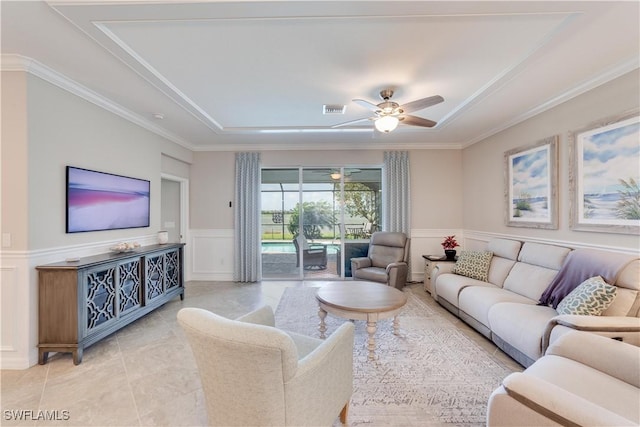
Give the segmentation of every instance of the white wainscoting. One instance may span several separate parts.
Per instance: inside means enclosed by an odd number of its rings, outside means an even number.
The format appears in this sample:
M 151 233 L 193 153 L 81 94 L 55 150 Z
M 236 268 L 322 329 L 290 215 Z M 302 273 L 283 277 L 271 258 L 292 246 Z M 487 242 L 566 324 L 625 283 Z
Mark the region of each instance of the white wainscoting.
M 190 229 L 189 236 L 190 242 L 186 245 L 189 252 L 190 266 L 185 266 L 187 280 L 210 281 L 233 281 L 234 239 L 234 229 Z
M 187 280 L 204 281 L 233 281 L 234 237 L 233 229 L 191 229 L 189 232 L 190 240 L 186 247 L 192 264 L 185 267 Z M 444 254 L 440 244 L 446 235 L 461 235 L 461 229 L 414 229 L 412 233 L 410 261 L 412 266 L 411 281 L 422 281 L 424 276 L 424 263 L 423 254 Z
M 14 259 L 12 265 L 4 265 L 0 266 L 0 297 L 1 295 L 0 308 L 3 315 L 0 336 L 0 350 L 4 356 L 16 350 L 16 343 L 15 339 L 18 335 L 15 303 L 18 299 L 17 293 L 19 290 L 17 287 L 19 270 L 15 263 Z M 11 313 L 11 315 L 4 316 L 5 313 Z
M 458 229 L 411 229 L 411 236 L 410 260 L 411 268 L 411 275 L 409 279 L 414 282 L 422 282 L 424 279 L 424 259 L 421 255 L 444 255 L 444 250 L 441 245 L 442 242 L 446 236 L 455 235 L 458 242 L 462 245 L 463 239 L 462 230 Z M 457 248 L 458 251 L 463 248 Z
M 36 266 L 55 262 L 59 262 L 72 257 L 84 257 L 106 252 L 108 248 L 123 240 L 111 240 L 86 244 L 29 251 L 17 251 L 3 250 L 0 254 L 1 291 L 0 304 L 1 310 L 2 338 L 0 344 L 0 369 L 24 369 L 37 364 L 38 356 L 37 346 L 38 342 L 38 277 Z M 158 237 L 154 234 L 139 237 L 127 238 L 126 241 L 136 241 L 143 245 L 148 245 L 156 243 Z
M 466 250 L 482 250 L 488 241 L 494 238 L 500 238 L 530 242 L 568 247 L 573 249 L 582 248 L 617 252 L 630 254 L 638 256 L 638 250 L 633 248 L 629 248 L 610 245 L 598 245 L 572 241 L 551 239 L 544 239 L 513 234 L 509 234 L 495 233 L 471 230 L 464 230 L 462 234 L 463 236 L 463 245 Z
M 37 363 L 37 277 L 34 264 L 27 253 L 15 251 L 8 253 L 3 250 L 0 270 L 2 270 L 2 310 L 1 314 L 2 328 L 1 369 L 25 369 Z M 9 335 L 5 336 L 6 331 Z

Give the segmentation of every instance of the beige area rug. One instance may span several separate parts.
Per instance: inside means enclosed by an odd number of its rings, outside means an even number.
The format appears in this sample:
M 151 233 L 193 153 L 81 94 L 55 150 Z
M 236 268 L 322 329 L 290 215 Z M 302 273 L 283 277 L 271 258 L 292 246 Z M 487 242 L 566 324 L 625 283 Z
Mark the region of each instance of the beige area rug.
M 349 412 L 348 424 L 352 426 L 368 425 L 373 426 L 434 426 L 443 425 L 478 426 L 485 425 L 487 400 L 492 391 L 500 385 L 502 379 L 512 372 L 509 368 L 492 356 L 485 350 L 457 330 L 456 326 L 407 290 L 408 302 L 400 316 L 401 332 L 399 336 L 394 335 L 391 319 L 379 321 L 376 336 L 376 361 L 368 361 L 366 322 L 356 321 L 354 355 L 354 391 Z M 276 310 L 276 324 L 279 328 L 318 337 L 318 307 L 315 298 L 316 288 L 287 288 Z M 328 315 L 326 321 L 328 329 L 327 334 L 332 333 L 344 320 Z

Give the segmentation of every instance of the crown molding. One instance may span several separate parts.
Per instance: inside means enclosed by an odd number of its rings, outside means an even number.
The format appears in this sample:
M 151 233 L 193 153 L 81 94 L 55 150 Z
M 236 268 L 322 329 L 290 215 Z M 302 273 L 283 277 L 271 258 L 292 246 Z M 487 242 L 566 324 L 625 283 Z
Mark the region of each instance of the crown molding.
M 337 142 L 328 142 L 324 141 L 311 143 L 300 142 L 292 143 L 268 143 L 263 142 L 249 143 L 217 143 L 211 146 L 201 146 L 191 149 L 195 152 L 262 151 L 285 151 L 289 150 L 302 151 L 309 151 L 328 150 L 332 151 L 347 150 L 441 150 L 458 150 L 462 148 L 462 144 L 456 143 L 444 143 L 430 144 L 426 145 L 419 142 L 412 143 L 392 142 L 379 144 L 373 143 L 370 144 Z
M 463 149 L 492 136 L 555 107 L 574 98 L 598 87 L 626 74 L 640 68 L 640 56 L 637 55 L 612 67 L 608 70 L 576 85 L 556 97 L 552 98 L 507 122 L 480 135 L 460 145 Z
M 190 150 L 194 151 L 194 145 L 174 134 L 160 127 L 143 117 L 127 109 L 113 101 L 86 87 L 80 84 L 68 77 L 31 58 L 14 54 L 2 54 L 0 60 L 0 70 L 3 72 L 25 72 L 40 78 L 64 90 L 129 121 L 149 131 L 181 146 Z

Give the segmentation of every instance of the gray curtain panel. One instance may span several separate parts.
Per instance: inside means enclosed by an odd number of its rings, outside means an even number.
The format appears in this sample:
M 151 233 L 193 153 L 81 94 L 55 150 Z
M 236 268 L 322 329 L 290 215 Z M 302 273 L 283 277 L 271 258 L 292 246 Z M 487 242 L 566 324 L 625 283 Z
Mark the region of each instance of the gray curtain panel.
M 384 153 L 384 192 L 386 199 L 384 221 L 384 231 L 403 232 L 410 237 L 410 194 L 409 155 L 407 151 L 389 151 Z
M 260 218 L 261 210 L 260 206 L 261 168 L 261 158 L 260 153 L 247 152 L 243 153 L 236 153 L 235 190 L 235 200 L 234 217 L 235 221 L 234 232 L 234 282 L 255 282 L 261 280 L 261 253 Z

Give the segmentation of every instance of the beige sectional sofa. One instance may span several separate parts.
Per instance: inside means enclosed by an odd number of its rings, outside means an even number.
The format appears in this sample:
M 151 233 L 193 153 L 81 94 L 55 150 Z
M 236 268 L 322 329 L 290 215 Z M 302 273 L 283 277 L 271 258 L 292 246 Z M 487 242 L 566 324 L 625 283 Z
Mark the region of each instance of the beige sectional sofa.
M 640 346 L 640 258 L 628 255 L 601 251 L 603 258 L 616 259 L 624 266 L 613 284 L 617 286 L 617 295 L 610 307 L 599 316 L 559 315 L 554 308 L 538 304 L 540 297 L 556 276 L 572 249 L 567 247 L 505 239 L 494 239 L 488 242 L 485 249 L 492 254 L 486 281 L 451 273 L 456 265 L 452 263 L 441 263 L 432 271 L 431 280 L 433 287 L 432 296 L 442 305 L 488 338 L 523 366 L 529 366 L 543 355 L 550 342 L 571 329 L 592 331 Z M 589 250 L 591 256 L 598 256 L 598 251 Z
M 501 386 L 495 390 L 489 398 L 487 416 L 487 426 L 555 426 L 559 425 L 588 426 L 640 426 L 640 348 L 586 332 L 572 331 L 558 338 L 548 349 L 545 355 L 521 373 L 513 373 L 504 379 Z

